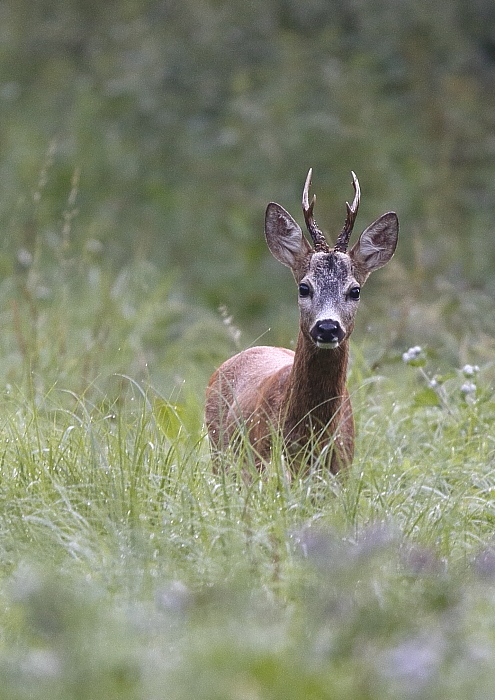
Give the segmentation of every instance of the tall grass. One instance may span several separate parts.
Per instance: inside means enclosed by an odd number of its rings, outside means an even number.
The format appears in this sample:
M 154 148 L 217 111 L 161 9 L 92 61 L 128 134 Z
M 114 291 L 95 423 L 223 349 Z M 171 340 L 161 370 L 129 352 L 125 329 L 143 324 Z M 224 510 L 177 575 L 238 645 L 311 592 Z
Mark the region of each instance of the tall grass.
M 196 2 L 29 3 L 18 0 L 0 9 L 2 21 L 0 260 L 0 695 L 7 700 L 148 700 L 491 699 L 495 683 L 494 402 L 493 240 L 493 3 L 433 2 Z M 262 234 L 262 211 L 272 197 L 297 213 L 302 179 L 310 165 L 318 172 L 319 212 L 329 232 L 340 230 L 352 167 L 363 183 L 363 225 L 391 207 L 399 211 L 402 234 L 397 258 L 367 286 L 355 331 L 349 384 L 357 423 L 357 455 L 348 473 L 337 478 L 316 470 L 289 484 L 280 449 L 264 474 L 243 479 L 243 465 L 231 453 L 223 470 L 213 470 L 202 423 L 204 388 L 213 368 L 257 337 L 267 343 L 288 345 L 295 334 L 297 312 L 287 273 L 268 256 Z M 403 362 L 400 355 L 417 343 L 426 347 Z M 464 364 L 481 365 L 472 377 Z
M 182 300 L 173 275 L 164 275 L 140 256 L 116 273 L 105 267 L 94 241 L 75 254 L 70 242 L 70 214 L 66 214 L 62 238 L 34 235 L 32 252 L 20 248 L 0 284 L 0 601 L 0 696 L 11 699 L 126 698 L 274 699 L 489 698 L 493 686 L 495 546 L 493 540 L 495 489 L 492 376 L 489 358 L 479 367 L 457 367 L 428 350 L 412 349 L 402 356 L 393 344 L 378 350 L 357 338 L 349 381 L 358 429 L 356 458 L 349 472 L 336 477 L 316 469 L 289 483 L 281 449 L 275 449 L 269 468 L 244 479 L 245 460 L 227 454 L 225 469 L 213 470 L 202 421 L 204 388 L 211 369 L 240 345 L 239 333 L 226 309 L 216 317 Z
M 492 544 L 495 481 L 493 440 L 490 433 L 494 405 L 479 373 L 476 400 L 466 402 L 462 372 L 452 372 L 437 395 L 425 397 L 428 367 L 397 367 L 399 378 L 374 375 L 358 355 L 350 378 L 358 426 L 358 450 L 351 472 L 338 478 L 317 472 L 288 484 L 279 454 L 266 474 L 243 481 L 240 467 L 233 462 L 229 470 L 214 474 L 201 424 L 201 393 L 163 397 L 146 376 L 139 381 L 122 374 L 98 378 L 80 393 L 68 389 L 69 378 L 43 390 L 32 373 L 18 385 L 10 385 L 1 397 L 0 450 L 0 537 L 2 618 L 0 648 L 4 698 L 261 698 L 490 697 L 494 646 L 492 602 L 495 556 Z

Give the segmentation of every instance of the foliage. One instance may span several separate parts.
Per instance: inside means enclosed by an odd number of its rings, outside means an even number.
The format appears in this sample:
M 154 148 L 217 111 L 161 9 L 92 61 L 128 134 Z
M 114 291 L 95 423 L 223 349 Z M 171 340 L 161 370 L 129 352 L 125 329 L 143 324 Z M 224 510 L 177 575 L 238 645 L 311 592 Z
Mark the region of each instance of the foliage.
M 487 698 L 493 694 L 495 548 L 493 542 L 495 503 L 493 275 L 495 16 L 489 1 L 359 0 L 168 1 L 8 0 L 0 5 L 0 145 L 2 241 L 0 251 L 0 696 L 12 700 L 116 698 L 334 700 Z M 401 235 L 397 257 L 366 286 L 355 332 L 349 383 L 358 427 L 357 454 L 349 473 L 338 478 L 316 471 L 289 484 L 281 454 L 275 450 L 270 470 L 247 478 L 232 455 L 221 472 L 213 471 L 202 425 L 203 395 L 209 374 L 226 356 L 255 342 L 291 344 L 298 328 L 288 272 L 269 258 L 261 232 L 265 203 L 277 199 L 296 216 L 307 167 L 313 166 L 318 218 L 334 234 L 342 223 L 351 167 L 361 177 L 363 226 L 390 208 L 400 213 Z
M 352 386 L 359 431 L 358 454 L 349 475 L 338 478 L 316 472 L 289 485 L 279 455 L 267 474 L 243 481 L 234 463 L 228 472 L 212 473 L 207 447 L 197 421 L 198 404 L 182 402 L 179 412 L 148 388 L 121 377 L 119 395 L 111 405 L 53 389 L 45 396 L 13 389 L 2 399 L 0 519 L 1 595 L 3 602 L 0 653 L 4 698 L 118 697 L 223 698 L 252 697 L 295 698 L 484 697 L 493 683 L 493 594 L 494 445 L 489 429 L 493 421 L 493 399 L 482 390 L 473 404 L 462 398 L 460 374 L 443 383 L 443 401 L 434 407 L 421 405 L 414 397 L 417 369 L 405 370 L 403 387 L 391 379 L 366 377 L 367 367 L 354 364 Z
M 398 301 L 431 301 L 453 285 L 455 295 L 472 288 L 493 294 L 494 149 L 493 134 L 495 63 L 495 16 L 489 1 L 443 0 L 432 5 L 424 0 L 359 2 L 338 0 L 228 2 L 113 0 L 109 2 L 42 0 L 35 4 L 20 0 L 3 3 L 0 61 L 2 112 L 0 133 L 2 187 L 0 222 L 8 234 L 2 246 L 11 254 L 22 247 L 33 253 L 33 232 L 60 245 L 53 223 L 63 219 L 70 179 L 77 173 L 78 190 L 71 236 L 78 252 L 97 245 L 106 261 L 118 267 L 136 256 L 152 257 L 164 271 L 177 272 L 187 298 L 215 308 L 226 303 L 243 323 L 253 325 L 253 338 L 273 324 L 273 342 L 287 342 L 287 333 L 277 317 L 286 308 L 290 279 L 267 257 L 262 234 L 263 210 L 274 199 L 298 216 L 301 188 L 309 165 L 313 167 L 319 219 L 334 236 L 343 221 L 345 199 L 350 197 L 349 169 L 357 171 L 363 188 L 362 226 L 389 208 L 398 211 L 402 233 L 396 272 L 412 281 L 400 289 Z M 384 294 L 377 281 L 373 298 Z M 276 282 L 266 289 L 267 274 Z

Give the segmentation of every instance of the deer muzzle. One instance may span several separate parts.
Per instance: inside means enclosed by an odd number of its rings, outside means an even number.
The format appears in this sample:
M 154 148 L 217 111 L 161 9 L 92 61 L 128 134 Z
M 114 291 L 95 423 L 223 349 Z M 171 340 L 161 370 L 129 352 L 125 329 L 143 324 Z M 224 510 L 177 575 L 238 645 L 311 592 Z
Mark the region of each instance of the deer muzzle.
M 325 319 L 321 320 L 318 320 L 310 331 L 310 336 L 319 348 L 328 349 L 334 349 L 339 345 L 345 336 L 345 333 L 339 322 L 331 319 Z

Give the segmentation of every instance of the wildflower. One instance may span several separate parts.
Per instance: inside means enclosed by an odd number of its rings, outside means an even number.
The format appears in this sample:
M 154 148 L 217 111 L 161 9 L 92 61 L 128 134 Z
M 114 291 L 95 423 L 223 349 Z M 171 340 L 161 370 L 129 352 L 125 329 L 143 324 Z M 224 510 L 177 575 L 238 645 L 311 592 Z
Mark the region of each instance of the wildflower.
M 410 348 L 406 352 L 402 354 L 402 359 L 404 363 L 408 363 L 417 359 L 422 352 L 422 348 L 419 346 L 415 346 Z
M 24 268 L 28 268 L 32 265 L 33 261 L 33 256 L 30 251 L 24 248 L 20 248 L 17 252 L 17 259 L 20 266 Z
M 466 381 L 460 388 L 460 390 L 464 396 L 464 400 L 469 404 L 473 404 L 476 403 L 476 395 L 477 387 L 475 383 L 471 381 Z
M 480 370 L 479 366 L 475 365 L 473 366 L 469 364 L 466 364 L 461 370 L 465 377 L 471 377 L 478 373 Z

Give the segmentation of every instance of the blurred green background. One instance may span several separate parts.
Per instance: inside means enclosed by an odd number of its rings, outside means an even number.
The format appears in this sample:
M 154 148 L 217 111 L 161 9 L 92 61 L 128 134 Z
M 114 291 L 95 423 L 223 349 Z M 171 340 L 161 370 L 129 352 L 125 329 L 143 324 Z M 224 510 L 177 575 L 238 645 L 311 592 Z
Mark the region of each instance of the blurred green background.
M 402 234 L 394 263 L 370 281 L 355 339 L 374 345 L 376 361 L 411 344 L 424 343 L 456 363 L 461 353 L 483 360 L 493 356 L 491 310 L 495 284 L 495 7 L 492 0 L 303 0 L 152 0 L 5 0 L 0 5 L 0 226 L 0 273 L 4 279 L 39 261 L 36 298 L 51 300 L 59 266 L 83 259 L 96 270 L 116 275 L 137 259 L 151 300 L 155 283 L 168 280 L 167 304 L 175 309 L 175 337 L 202 348 L 209 369 L 232 349 L 213 352 L 211 336 L 200 333 L 188 339 L 189 322 L 214 317 L 221 305 L 243 331 L 239 348 L 259 339 L 267 344 L 292 343 L 298 330 L 292 275 L 269 256 L 263 237 L 263 217 L 267 202 L 277 200 L 300 221 L 300 196 L 307 170 L 313 166 L 313 188 L 318 197 L 316 216 L 320 226 L 334 238 L 343 223 L 346 199 L 351 197 L 350 169 L 357 172 L 363 192 L 358 226 L 360 230 L 388 209 L 398 212 Z M 167 340 L 157 324 L 150 346 Z
M 491 0 L 41 0 L 0 0 L 0 689 L 0 700 L 175 699 L 485 700 L 493 696 L 494 673 L 495 369 L 495 3 Z M 362 183 L 359 231 L 387 210 L 398 212 L 401 230 L 395 260 L 371 277 L 364 291 L 352 343 L 349 383 L 357 426 L 356 457 L 347 481 L 316 472 L 288 487 L 279 455 L 260 479 L 242 480 L 237 468 L 213 474 L 203 427 L 204 388 L 211 370 L 232 353 L 255 342 L 292 346 L 297 334 L 296 290 L 290 272 L 271 257 L 262 235 L 266 203 L 277 200 L 301 222 L 301 192 L 308 168 L 312 166 L 317 221 L 333 240 L 343 224 L 353 169 Z M 415 366 L 402 363 L 402 352 L 417 344 L 424 348 Z

